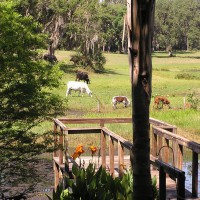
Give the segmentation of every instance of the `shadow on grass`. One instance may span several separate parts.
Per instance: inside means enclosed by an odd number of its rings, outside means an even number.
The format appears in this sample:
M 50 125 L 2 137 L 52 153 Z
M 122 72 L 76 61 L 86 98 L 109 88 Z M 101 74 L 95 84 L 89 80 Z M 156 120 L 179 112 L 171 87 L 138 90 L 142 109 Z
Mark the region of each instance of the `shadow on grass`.
M 124 75 L 120 73 L 117 73 L 113 70 L 109 69 L 105 69 L 102 71 L 96 71 L 98 70 L 94 71 L 98 74 L 105 74 L 103 75 L 107 74 L 118 75 Z
M 65 73 L 69 74 L 69 73 L 73 74 L 71 73 L 75 73 L 76 67 L 73 65 L 69 65 L 61 63 L 60 64 L 60 70 L 61 70 Z
M 161 51 L 163 52 L 156 51 L 152 53 L 152 57 L 159 58 L 169 58 L 169 59 L 174 57 L 179 58 L 187 58 L 196 59 L 200 59 L 200 56 L 188 56 L 188 54 L 192 54 L 195 52 L 191 52 L 177 51 L 173 52 L 173 56 L 171 57 L 169 56 L 167 51 Z M 179 56 L 179 55 L 183 55 L 183 56 Z M 187 56 L 184 56 L 185 54 Z

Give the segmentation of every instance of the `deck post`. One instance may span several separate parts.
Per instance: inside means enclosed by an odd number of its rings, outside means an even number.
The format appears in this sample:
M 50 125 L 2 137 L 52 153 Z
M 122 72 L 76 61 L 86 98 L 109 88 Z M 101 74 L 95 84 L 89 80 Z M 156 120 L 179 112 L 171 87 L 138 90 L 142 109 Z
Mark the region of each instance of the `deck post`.
M 152 156 L 157 157 L 157 134 L 154 133 L 154 127 L 152 127 L 152 141 L 151 146 L 152 144 L 151 152 Z M 153 167 L 154 171 L 156 168 L 154 165 Z
M 58 141 L 57 134 L 57 125 L 55 121 L 54 124 L 54 148 L 56 148 L 57 148 L 57 141 L 58 143 L 57 139 Z M 54 157 L 59 156 L 57 154 L 57 150 L 55 149 L 54 150 L 53 155 Z
M 119 174 L 119 178 L 123 178 L 122 177 L 124 173 L 124 147 L 122 146 L 120 141 L 118 141 L 118 164 Z
M 178 145 L 178 154 L 177 167 L 178 169 L 182 170 L 183 160 L 183 146 L 179 144 Z
M 164 167 L 160 166 L 159 167 L 159 200 L 166 200 L 166 174 L 164 170 Z
M 173 162 L 174 166 L 174 167 L 178 168 L 178 142 L 176 140 L 172 140 L 172 146 L 173 152 L 174 164 Z
M 101 130 L 101 152 L 102 166 L 104 168 L 106 168 L 106 137 L 105 133 Z
M 59 162 L 58 160 L 59 164 L 63 164 L 63 131 L 60 127 L 59 140 L 59 156 L 58 154 L 59 158 Z
M 180 173 L 178 174 L 177 185 L 177 200 L 180 200 L 185 199 L 185 172 Z
M 165 138 L 164 140 L 164 144 L 167 148 L 164 149 L 164 160 L 167 164 L 169 161 L 169 140 Z
M 197 153 L 193 151 L 192 154 L 192 197 L 198 197 L 198 153 Z
M 56 192 L 57 188 L 57 187 L 59 183 L 59 168 L 54 160 L 54 189 Z
M 115 177 L 114 170 L 114 142 L 111 136 L 109 136 L 109 152 L 110 162 L 109 160 L 110 164 L 110 174 L 113 176 L 111 177 Z
M 159 152 L 157 152 L 159 160 L 163 160 L 162 148 L 163 144 L 162 137 L 160 136 L 158 136 L 158 147 L 157 151 Z
M 63 147 L 64 151 L 64 165 L 63 180 L 63 187 L 65 190 L 67 186 L 66 183 L 66 179 L 69 175 L 69 169 L 68 154 L 68 131 L 64 131 L 64 149 Z

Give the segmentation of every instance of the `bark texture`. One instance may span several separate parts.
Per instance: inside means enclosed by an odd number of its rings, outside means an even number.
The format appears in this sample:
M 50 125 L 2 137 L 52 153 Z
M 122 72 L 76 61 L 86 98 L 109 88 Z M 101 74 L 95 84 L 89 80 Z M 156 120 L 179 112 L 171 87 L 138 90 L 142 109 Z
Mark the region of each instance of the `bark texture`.
M 151 181 L 150 166 L 150 142 L 149 133 L 150 129 L 149 118 L 149 108 L 151 96 L 152 65 L 151 54 L 151 47 L 153 31 L 154 18 L 155 0 L 128 0 L 127 7 L 127 14 L 128 30 L 129 38 L 128 42 L 129 50 L 129 61 L 131 77 L 132 89 L 133 108 L 132 112 L 133 126 L 133 146 L 131 160 L 133 172 L 133 200 L 144 200 L 153 199 L 153 190 Z

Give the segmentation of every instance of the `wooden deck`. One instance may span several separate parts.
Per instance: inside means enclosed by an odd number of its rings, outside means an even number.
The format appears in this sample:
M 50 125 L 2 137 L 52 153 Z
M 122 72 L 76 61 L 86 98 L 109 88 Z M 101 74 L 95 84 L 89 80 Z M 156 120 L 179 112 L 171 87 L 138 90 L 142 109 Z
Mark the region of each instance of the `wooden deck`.
M 200 198 L 190 198 L 193 197 L 197 197 L 199 188 L 198 173 L 199 169 L 198 156 L 200 153 L 200 144 L 178 135 L 177 132 L 177 127 L 155 119 L 151 118 L 149 119 L 150 125 L 150 149 L 151 155 L 150 159 L 151 163 L 159 169 L 157 170 L 152 170 L 156 168 L 152 168 L 151 174 L 156 176 L 158 181 L 157 187 L 160 187 L 160 199 L 166 200 L 167 199 L 176 199 L 180 200 L 185 199 L 200 199 Z M 54 188 L 56 188 L 60 181 L 60 177 L 62 178 L 64 155 L 69 153 L 62 150 L 63 149 L 69 149 L 69 145 L 68 138 L 72 134 L 100 134 L 100 151 L 101 159 L 93 158 L 93 162 L 95 162 L 97 166 L 104 166 L 108 171 L 116 176 L 122 176 L 124 171 L 123 166 L 126 165 L 126 169 L 130 165 L 129 161 L 129 157 L 124 156 L 129 154 L 133 147 L 133 144 L 124 138 L 105 127 L 105 124 L 120 123 L 132 123 L 132 118 L 110 118 L 74 119 L 62 118 L 60 119 L 54 119 L 54 145 L 63 147 L 62 149 L 56 150 L 54 152 Z M 192 153 L 192 166 L 191 179 L 190 183 L 192 192 L 185 190 L 185 173 L 182 168 L 185 152 L 186 150 Z M 73 128 L 68 126 L 71 124 L 90 124 L 87 128 Z M 84 163 L 85 168 L 91 157 L 81 157 L 82 161 L 84 160 L 85 164 Z M 172 151 L 173 157 L 173 166 L 169 159 Z M 69 168 L 71 168 L 73 161 L 69 159 Z M 91 124 L 95 124 L 95 127 L 91 127 Z M 80 160 L 77 161 L 79 165 Z M 64 136 L 68 134 L 68 137 Z
M 166 182 L 166 196 L 167 196 L 166 200 L 175 200 L 177 199 L 176 182 L 173 180 L 168 176 L 167 175 Z M 91 158 L 91 156 L 81 156 L 81 159 L 76 159 L 76 164 L 79 165 L 80 165 L 80 161 L 83 165 L 84 162 L 84 167 L 86 168 L 91 161 L 96 165 L 97 169 L 101 166 L 101 159 L 97 159 L 99 158 L 97 156 L 93 157 L 93 161 Z M 157 188 L 159 188 L 159 170 L 152 166 L 151 169 L 151 175 L 152 177 L 156 176 L 157 180 Z M 124 164 L 126 169 L 129 169 L 130 167 L 130 156 L 126 155 L 124 157 Z M 200 199 L 200 198 L 194 198 L 190 197 L 193 195 L 186 189 L 185 190 L 185 198 L 183 198 L 188 200 L 193 199 Z M 115 171 L 114 172 L 116 178 L 118 175 L 118 156 L 115 156 L 115 168 L 114 166 Z M 106 156 L 106 170 L 109 171 L 109 156 Z M 74 163 L 75 162 L 71 159 L 69 159 L 69 166 L 71 171 L 72 166 Z M 56 156 L 55 158 L 54 156 L 55 161 L 57 160 Z M 63 166 L 64 168 L 64 165 Z

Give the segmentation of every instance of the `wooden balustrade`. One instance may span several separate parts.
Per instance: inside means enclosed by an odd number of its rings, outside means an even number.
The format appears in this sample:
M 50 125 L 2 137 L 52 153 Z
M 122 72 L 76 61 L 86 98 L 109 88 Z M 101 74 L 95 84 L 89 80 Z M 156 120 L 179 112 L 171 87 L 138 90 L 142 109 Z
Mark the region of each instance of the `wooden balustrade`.
M 114 178 L 115 174 L 114 173 L 114 144 L 117 143 L 118 153 L 118 168 L 120 178 L 123 174 L 124 160 L 124 152 L 127 148 L 131 155 L 132 144 L 120 136 L 109 130 L 105 126 L 105 124 L 116 123 L 132 123 L 132 118 L 108 118 L 78 119 L 62 118 L 60 119 L 54 119 L 54 142 L 56 147 L 59 146 L 59 150 L 54 150 L 54 154 L 55 185 L 55 189 L 58 182 L 59 173 L 63 171 L 63 168 L 65 168 L 65 173 L 69 167 L 69 163 L 67 162 L 68 154 L 67 150 L 68 148 L 67 143 L 67 139 L 64 143 L 64 135 L 73 134 L 95 133 L 101 135 L 101 139 L 100 143 L 101 147 L 101 161 L 102 167 L 106 168 L 106 155 L 107 141 L 108 139 L 109 159 L 110 172 Z M 197 197 L 198 193 L 198 155 L 200 152 L 200 145 L 181 136 L 177 135 L 177 130 L 176 126 L 171 125 L 161 121 L 151 118 L 149 120 L 151 127 L 151 162 L 155 162 L 156 158 L 168 165 L 171 163 L 169 163 L 170 151 L 173 156 L 172 168 L 182 169 L 183 155 L 183 146 L 192 151 L 192 197 Z M 98 127 L 94 128 L 70 128 L 65 126 L 70 124 L 98 124 Z M 66 152 L 63 155 L 63 149 Z
M 162 153 L 160 153 L 161 149 L 164 147 L 168 147 L 169 150 L 169 145 L 165 146 L 161 144 L 164 144 L 162 143 L 163 139 L 167 140 L 167 141 L 172 143 L 171 145 L 173 160 L 173 166 L 181 170 L 182 168 L 184 152 L 183 151 L 183 147 L 186 147 L 187 149 L 192 151 L 192 197 L 197 197 L 198 195 L 198 155 L 200 152 L 200 144 L 196 143 L 174 133 L 168 131 L 156 126 L 152 126 L 152 140 L 153 138 L 152 145 L 152 152 L 153 156 L 157 156 L 159 153 L 159 159 L 164 161 L 167 163 L 166 159 Z M 156 138 L 160 138 L 160 140 L 158 139 Z
M 174 180 L 177 180 L 177 200 L 180 200 L 185 199 L 185 172 L 180 170 L 177 168 L 171 166 L 167 164 L 166 163 L 159 160 L 154 161 L 159 168 L 159 200 L 166 200 L 166 174 L 167 174 L 172 177 L 173 177 Z

